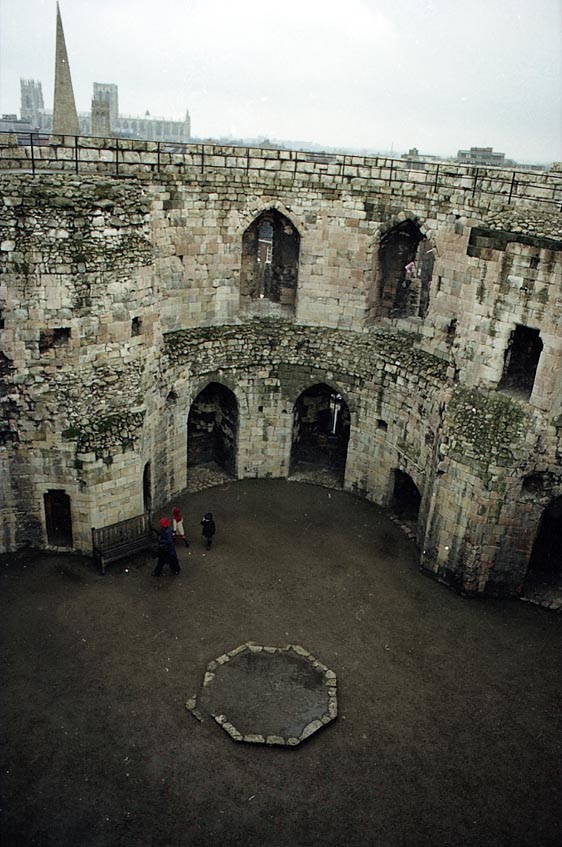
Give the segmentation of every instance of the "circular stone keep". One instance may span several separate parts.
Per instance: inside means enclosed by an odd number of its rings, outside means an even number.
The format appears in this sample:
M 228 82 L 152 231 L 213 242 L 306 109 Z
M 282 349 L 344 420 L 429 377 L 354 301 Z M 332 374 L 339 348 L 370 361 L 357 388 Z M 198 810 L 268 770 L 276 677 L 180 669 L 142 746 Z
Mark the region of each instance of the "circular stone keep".
M 208 665 L 197 707 L 194 699 L 186 704 L 195 714 L 208 713 L 234 740 L 268 744 L 295 746 L 334 719 L 337 713 L 336 675 L 300 645 L 290 645 L 283 647 L 265 647 L 247 643 L 219 657 Z

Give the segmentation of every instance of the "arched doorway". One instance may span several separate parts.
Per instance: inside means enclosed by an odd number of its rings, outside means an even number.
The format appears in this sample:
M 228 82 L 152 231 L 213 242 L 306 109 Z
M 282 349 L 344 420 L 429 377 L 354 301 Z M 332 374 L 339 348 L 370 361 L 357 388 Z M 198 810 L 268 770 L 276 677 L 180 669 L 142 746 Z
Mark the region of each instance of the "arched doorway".
M 49 490 L 44 495 L 44 503 L 46 524 L 47 540 L 48 545 L 60 547 L 72 547 L 73 542 L 72 531 L 71 506 L 70 496 L 63 490 Z
M 212 381 L 197 396 L 191 405 L 188 418 L 188 437 L 187 454 L 188 468 L 201 467 L 217 468 L 231 475 L 236 475 L 237 432 L 238 426 L 238 405 L 234 393 L 224 385 Z
M 350 413 L 347 404 L 341 395 L 329 386 L 323 383 L 307 388 L 297 399 L 294 405 L 290 476 L 340 487 L 344 480 L 350 429 Z
M 414 529 L 417 523 L 421 499 L 421 495 L 415 483 L 410 475 L 403 471 L 396 469 L 394 470 L 393 493 L 390 508 L 403 523 L 407 524 Z
M 525 584 L 525 589 L 539 583 L 562 591 L 562 496 L 559 496 L 550 503 L 543 512 L 529 562 Z
M 276 209 L 268 209 L 260 214 L 245 231 L 242 240 L 242 258 L 240 280 L 240 303 L 247 308 L 271 307 L 276 304 L 275 308 L 282 312 L 293 312 L 295 308 L 300 244 L 300 236 L 291 221 Z

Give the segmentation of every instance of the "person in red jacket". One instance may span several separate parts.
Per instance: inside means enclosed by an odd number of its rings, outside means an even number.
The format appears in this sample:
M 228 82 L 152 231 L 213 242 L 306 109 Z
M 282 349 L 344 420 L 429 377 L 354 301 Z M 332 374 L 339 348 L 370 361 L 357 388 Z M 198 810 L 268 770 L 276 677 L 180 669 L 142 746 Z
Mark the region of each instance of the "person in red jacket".
M 190 546 L 189 542 L 186 536 L 184 528 L 182 515 L 178 506 L 174 506 L 172 510 L 172 532 L 174 539 L 181 538 L 184 542 L 186 547 Z

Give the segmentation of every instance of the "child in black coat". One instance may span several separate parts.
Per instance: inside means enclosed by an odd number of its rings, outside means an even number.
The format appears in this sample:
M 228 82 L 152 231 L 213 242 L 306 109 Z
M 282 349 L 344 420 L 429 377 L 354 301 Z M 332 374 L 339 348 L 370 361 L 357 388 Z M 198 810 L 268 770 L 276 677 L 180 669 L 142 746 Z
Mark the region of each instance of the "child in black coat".
M 204 516 L 201 522 L 202 528 L 202 534 L 206 541 L 206 549 L 209 550 L 212 545 L 213 537 L 216 531 L 216 528 L 212 513 L 208 512 Z

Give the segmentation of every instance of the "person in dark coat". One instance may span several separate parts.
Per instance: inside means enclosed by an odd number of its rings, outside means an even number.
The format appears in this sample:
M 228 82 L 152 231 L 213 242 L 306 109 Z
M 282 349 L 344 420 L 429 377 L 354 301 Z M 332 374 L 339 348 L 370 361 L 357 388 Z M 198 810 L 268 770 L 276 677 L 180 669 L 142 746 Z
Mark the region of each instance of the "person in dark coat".
M 157 559 L 157 563 L 152 576 L 161 576 L 165 564 L 168 564 L 173 574 L 180 574 L 180 567 L 168 518 L 162 518 L 160 521 L 160 529 L 158 542 Z
M 205 539 L 206 543 L 206 549 L 208 550 L 211 548 L 214 535 L 216 531 L 216 528 L 212 513 L 208 512 L 204 516 L 201 522 L 202 528 L 202 534 Z

